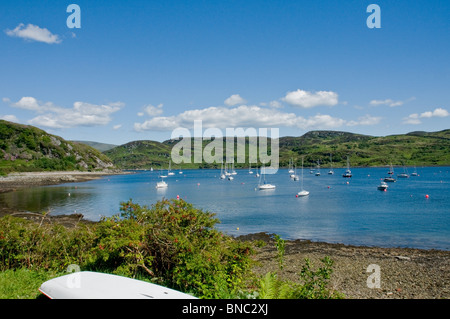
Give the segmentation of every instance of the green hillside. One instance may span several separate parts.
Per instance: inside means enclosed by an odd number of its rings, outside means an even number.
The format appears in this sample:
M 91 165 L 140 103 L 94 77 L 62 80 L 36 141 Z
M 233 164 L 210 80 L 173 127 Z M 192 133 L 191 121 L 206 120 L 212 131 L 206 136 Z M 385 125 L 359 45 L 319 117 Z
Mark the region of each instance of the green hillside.
M 101 152 L 104 152 L 109 150 L 113 148 L 118 146 L 119 145 L 112 144 L 102 143 L 91 141 L 72 141 L 72 142 L 85 144 L 94 148 Z
M 380 166 L 389 165 L 392 161 L 392 165 L 450 165 L 450 129 L 438 132 L 412 132 L 407 134 L 379 137 L 336 131 L 311 131 L 299 137 L 283 137 L 279 139 L 280 167 L 287 167 L 292 157 L 296 165 L 300 167 L 302 157 L 304 157 L 306 167 L 316 165 L 318 160 L 322 166 L 328 167 L 330 163 L 330 154 L 332 154 L 333 167 L 344 167 L 348 156 L 352 166 Z M 178 141 L 169 140 L 162 143 L 153 141 L 136 141 L 125 144 L 105 152 L 115 165 L 122 168 L 132 169 L 167 168 L 172 148 Z M 197 164 L 181 164 L 181 168 L 218 168 L 221 164 L 209 164 L 205 163 Z M 248 158 L 245 163 L 236 163 L 235 168 L 248 167 Z M 203 147 L 210 143 L 210 141 L 203 141 Z M 245 143 L 248 151 L 248 137 Z
M 19 124 L 6 121 L 0 119 L 0 174 L 4 175 L 10 172 L 21 171 L 65 170 L 100 170 L 110 168 L 114 166 L 109 158 L 97 150 L 85 144 L 67 141 L 60 137 L 49 134 L 42 130 L 32 126 Z

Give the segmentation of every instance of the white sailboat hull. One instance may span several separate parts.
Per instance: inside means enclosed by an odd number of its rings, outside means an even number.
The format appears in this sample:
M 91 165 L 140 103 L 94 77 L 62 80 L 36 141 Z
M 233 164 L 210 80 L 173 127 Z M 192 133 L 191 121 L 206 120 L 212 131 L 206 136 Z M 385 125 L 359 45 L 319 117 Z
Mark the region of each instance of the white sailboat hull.
M 308 196 L 309 195 L 309 191 L 303 190 L 297 193 L 299 194 L 296 195 L 301 196 Z
M 269 184 L 262 184 L 264 185 L 260 185 L 259 188 L 261 190 L 275 189 L 276 187 L 275 185 Z

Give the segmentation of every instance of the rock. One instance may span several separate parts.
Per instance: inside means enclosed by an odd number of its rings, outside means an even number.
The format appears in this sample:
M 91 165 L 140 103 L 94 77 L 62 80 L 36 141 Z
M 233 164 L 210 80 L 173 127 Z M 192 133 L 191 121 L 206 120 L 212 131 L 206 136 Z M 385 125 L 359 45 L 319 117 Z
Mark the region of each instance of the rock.
M 396 256 L 394 257 L 400 260 L 408 260 L 408 261 L 412 259 L 410 257 L 402 256 Z

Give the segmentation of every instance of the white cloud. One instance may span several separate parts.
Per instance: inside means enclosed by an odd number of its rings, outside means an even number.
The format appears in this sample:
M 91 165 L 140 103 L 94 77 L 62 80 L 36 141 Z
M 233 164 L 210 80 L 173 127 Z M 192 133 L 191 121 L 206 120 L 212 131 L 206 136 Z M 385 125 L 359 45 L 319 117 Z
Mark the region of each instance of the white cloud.
M 117 130 L 121 128 L 122 126 L 122 124 L 117 124 L 119 125 L 114 125 L 113 128 L 115 130 Z
M 299 89 L 295 91 L 288 92 L 282 100 L 294 106 L 297 106 L 303 108 L 310 108 L 321 105 L 328 106 L 335 106 L 338 102 L 338 94 L 334 92 L 330 91 L 326 91 L 310 92 Z
M 274 100 L 274 101 L 269 102 L 269 106 L 273 107 L 274 108 L 282 108 L 282 104 L 278 101 Z
M 23 109 L 35 111 L 41 111 L 44 109 L 43 106 L 39 105 L 38 101 L 33 97 L 23 97 L 17 102 L 12 104 L 12 106 Z
M 18 118 L 14 115 L 0 115 L 0 119 L 12 122 L 17 122 L 15 123 L 19 122 Z
M 144 107 L 144 112 L 150 116 L 154 117 L 155 116 L 161 115 L 163 112 L 163 108 L 162 110 L 163 104 L 159 104 L 158 106 L 154 106 L 150 104 Z M 137 114 L 140 116 L 145 115 L 141 112 L 140 112 Z M 140 115 L 138 114 L 142 114 L 143 115 Z
M 52 44 L 62 42 L 58 35 L 52 34 L 49 30 L 45 28 L 41 28 L 38 26 L 31 24 L 29 24 L 25 27 L 24 23 L 20 23 L 15 29 L 11 30 L 6 30 L 5 33 L 9 36 L 14 37 L 18 37 L 22 38 L 26 40 L 30 40 Z
M 111 114 L 117 111 L 125 105 L 120 102 L 99 105 L 76 101 L 71 108 L 65 108 L 54 105 L 52 102 L 41 102 L 33 97 L 22 97 L 17 103 L 11 103 L 11 106 L 18 108 L 25 109 L 40 114 L 27 122 L 30 124 L 43 126 L 53 128 L 64 128 L 82 126 L 88 126 L 107 125 L 111 120 Z
M 416 125 L 417 124 L 421 124 L 421 120 L 422 118 L 441 117 L 446 117 L 450 115 L 450 113 L 446 110 L 442 108 L 436 108 L 436 109 L 432 111 L 428 111 L 421 113 L 420 114 L 416 113 L 411 114 L 403 119 L 403 123 L 408 124 L 412 124 Z
M 307 118 L 291 113 L 282 112 L 277 109 L 269 108 L 265 108 L 253 105 L 252 106 L 242 105 L 234 108 L 220 107 L 210 107 L 202 109 L 188 110 L 177 115 L 165 117 L 155 117 L 142 123 L 135 123 L 133 128 L 137 131 L 169 131 L 179 127 L 191 129 L 195 120 L 202 120 L 203 128 L 217 128 L 221 129 L 230 128 L 236 128 L 240 127 L 245 128 L 252 127 L 256 128 L 265 127 L 292 127 L 302 129 L 329 129 L 339 127 L 344 125 L 348 122 L 343 119 L 333 117 L 329 115 L 318 114 Z
M 233 106 L 238 104 L 242 104 L 246 103 L 246 100 L 242 98 L 239 94 L 234 94 L 229 97 L 224 101 L 225 105 L 229 106 Z

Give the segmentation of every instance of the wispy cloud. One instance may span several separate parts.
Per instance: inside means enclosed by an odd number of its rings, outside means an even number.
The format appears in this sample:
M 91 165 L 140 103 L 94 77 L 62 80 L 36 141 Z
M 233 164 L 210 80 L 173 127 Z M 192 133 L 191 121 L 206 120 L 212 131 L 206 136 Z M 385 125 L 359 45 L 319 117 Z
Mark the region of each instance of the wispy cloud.
M 347 126 L 351 126 L 364 125 L 362 126 L 370 125 L 374 125 L 378 124 L 381 120 L 382 119 L 381 117 L 377 117 L 366 114 L 365 116 L 359 117 L 357 121 L 352 120 L 347 122 L 346 124 Z
M 407 102 L 411 101 L 415 99 L 415 97 L 412 97 L 404 101 L 398 100 L 400 101 L 395 101 L 391 99 L 377 100 L 372 100 L 370 101 L 370 105 L 374 106 L 383 105 L 387 105 L 391 107 L 401 106 L 402 105 Z
M 334 92 L 330 91 L 322 91 L 314 92 L 306 91 L 299 89 L 298 90 L 286 93 L 286 96 L 282 98 L 282 102 L 283 101 L 291 105 L 303 108 L 310 108 L 321 105 L 326 106 L 333 106 L 338 104 L 338 94 Z
M 121 109 L 125 105 L 120 102 L 99 105 L 78 101 L 74 103 L 72 108 L 65 108 L 55 105 L 51 102 L 42 102 L 33 97 L 22 97 L 18 102 L 10 103 L 11 106 L 31 111 L 38 114 L 37 116 L 28 121 L 29 124 L 58 129 L 81 126 L 91 126 L 106 125 L 112 120 L 111 115 Z
M 446 117 L 450 115 L 450 114 L 446 109 L 440 108 L 436 108 L 436 109 L 432 111 L 428 111 L 418 114 L 420 113 L 415 113 L 411 114 L 403 119 L 403 123 L 408 124 L 420 124 L 422 123 L 421 119 L 427 118 L 438 117 Z
M 17 122 L 15 123 L 19 122 L 18 118 L 14 115 L 0 115 L 0 119 L 12 122 Z
M 22 39 L 28 40 L 47 43 L 48 44 L 52 44 L 59 43 L 62 41 L 57 34 L 52 34 L 49 30 L 45 28 L 41 28 L 38 26 L 29 23 L 26 27 L 22 22 L 17 27 L 12 30 L 5 30 L 5 32 L 8 36 L 15 37 L 24 38 Z

